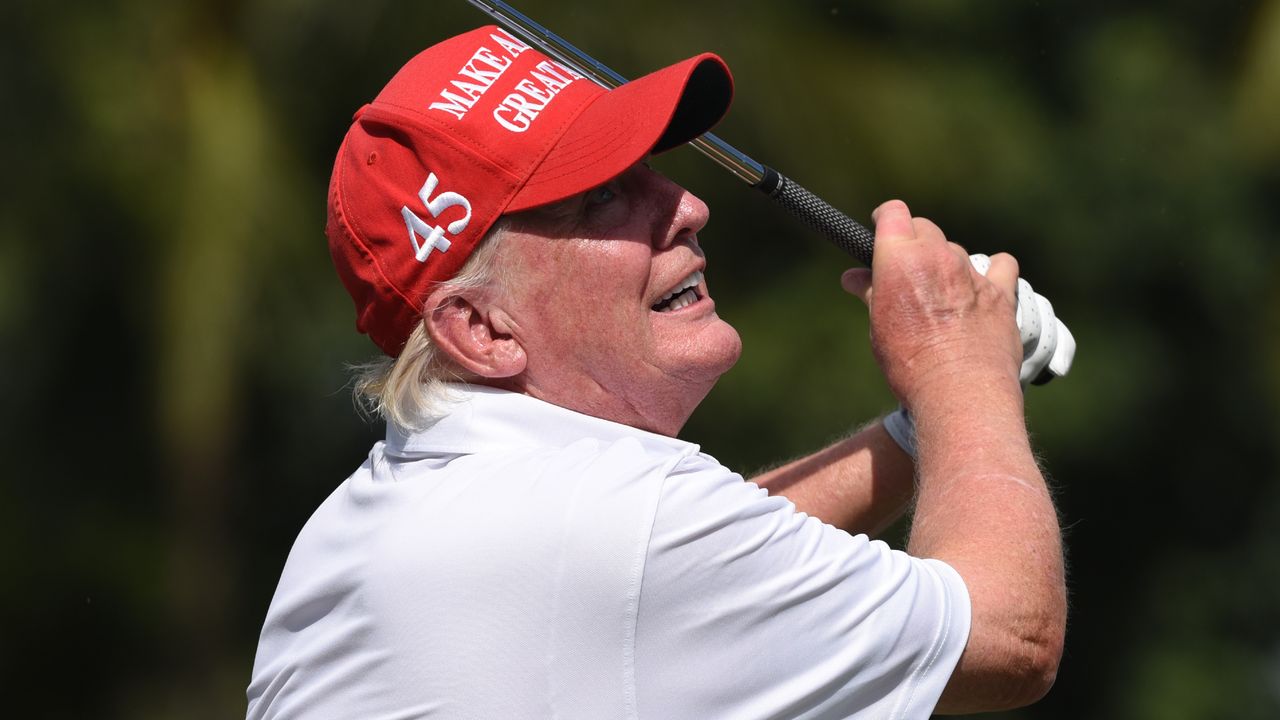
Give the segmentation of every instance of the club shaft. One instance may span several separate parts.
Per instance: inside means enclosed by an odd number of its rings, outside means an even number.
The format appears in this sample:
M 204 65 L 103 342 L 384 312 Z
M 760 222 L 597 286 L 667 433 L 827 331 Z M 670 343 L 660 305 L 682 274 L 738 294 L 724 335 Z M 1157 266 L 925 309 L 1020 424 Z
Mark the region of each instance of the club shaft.
M 772 197 L 796 217 L 823 234 L 835 244 L 866 265 L 871 264 L 875 236 L 869 230 L 798 184 L 741 152 L 712 133 L 707 133 L 689 142 L 692 146 L 741 180 Z M 490 16 L 501 26 L 576 72 L 604 87 L 612 89 L 628 81 L 624 77 L 548 29 L 501 0 L 468 0 L 471 4 Z

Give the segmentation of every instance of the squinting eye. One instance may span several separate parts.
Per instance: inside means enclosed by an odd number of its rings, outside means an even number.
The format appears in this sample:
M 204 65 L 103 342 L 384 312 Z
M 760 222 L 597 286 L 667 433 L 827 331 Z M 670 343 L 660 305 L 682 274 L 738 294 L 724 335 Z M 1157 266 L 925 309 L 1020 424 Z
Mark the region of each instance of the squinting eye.
M 587 199 L 590 204 L 603 204 L 608 202 L 615 198 L 616 194 L 610 186 L 606 185 L 591 190 L 587 195 Z

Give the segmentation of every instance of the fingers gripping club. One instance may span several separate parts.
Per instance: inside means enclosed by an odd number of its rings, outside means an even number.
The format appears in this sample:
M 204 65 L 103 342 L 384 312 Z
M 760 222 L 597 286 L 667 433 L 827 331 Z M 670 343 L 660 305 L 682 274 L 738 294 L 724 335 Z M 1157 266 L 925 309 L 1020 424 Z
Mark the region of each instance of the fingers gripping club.
M 1051 303 L 1033 290 L 1031 284 L 1019 277 L 1016 319 L 1023 348 L 1023 360 L 1020 370 L 1020 381 L 1024 388 L 1029 384 L 1044 384 L 1067 373 L 1071 367 L 1076 347 L 1074 338 L 1063 322 L 1055 316 Z M 990 267 L 990 258 L 983 254 L 972 254 L 969 259 L 977 271 L 985 276 Z
M 737 177 L 775 199 L 789 211 L 867 266 L 871 265 L 874 237 L 869 230 L 796 183 L 753 159 L 712 134 L 708 133 L 689 143 Z M 1025 353 L 1019 377 L 1023 385 L 1042 384 L 1069 372 L 1076 348 L 1074 338 L 1063 323 L 1057 319 L 1048 300 L 1033 291 L 1027 282 L 1019 279 L 1018 322 Z M 502 0 L 468 0 L 471 4 L 489 15 L 505 28 L 591 80 L 607 88 L 612 88 L 627 82 L 624 77 Z M 983 274 L 989 266 L 989 257 L 974 254 L 971 261 Z
M 1018 284 L 1016 318 L 1023 350 L 1023 358 L 1019 374 L 1020 383 L 1025 388 L 1030 384 L 1040 385 L 1067 374 L 1073 361 L 1076 347 L 1074 337 L 1062 321 L 1055 316 L 1051 303 L 1045 298 L 1035 292 L 1029 282 L 1019 277 Z M 883 427 L 899 446 L 913 458 L 917 457 L 914 420 L 905 408 L 900 407 L 883 419 Z M 977 271 L 985 276 L 990 267 L 990 258 L 982 254 L 972 254 L 969 259 Z

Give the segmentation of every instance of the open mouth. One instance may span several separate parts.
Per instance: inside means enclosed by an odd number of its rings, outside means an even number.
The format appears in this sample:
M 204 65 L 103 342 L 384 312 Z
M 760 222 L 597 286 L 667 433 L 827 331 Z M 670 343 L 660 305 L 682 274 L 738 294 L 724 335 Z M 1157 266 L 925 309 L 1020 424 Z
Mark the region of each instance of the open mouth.
M 700 271 L 694 271 L 670 292 L 652 306 L 652 310 L 659 312 L 672 312 L 697 302 L 702 298 L 697 289 L 702 282 L 705 275 Z

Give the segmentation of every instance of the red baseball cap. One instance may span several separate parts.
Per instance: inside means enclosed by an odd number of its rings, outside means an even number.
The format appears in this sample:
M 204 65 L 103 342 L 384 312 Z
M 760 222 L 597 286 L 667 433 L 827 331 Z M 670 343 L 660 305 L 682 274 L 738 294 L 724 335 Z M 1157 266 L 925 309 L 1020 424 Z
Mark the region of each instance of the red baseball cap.
M 372 102 L 359 110 L 339 150 L 329 188 L 327 233 L 333 261 L 357 309 L 357 327 L 390 356 L 397 356 L 420 317 L 432 285 L 454 276 L 499 216 L 561 200 L 604 184 L 646 156 L 682 145 L 709 130 L 727 111 L 732 95 L 732 77 L 722 59 L 707 52 L 608 91 L 491 25 L 442 41 L 411 59 Z

